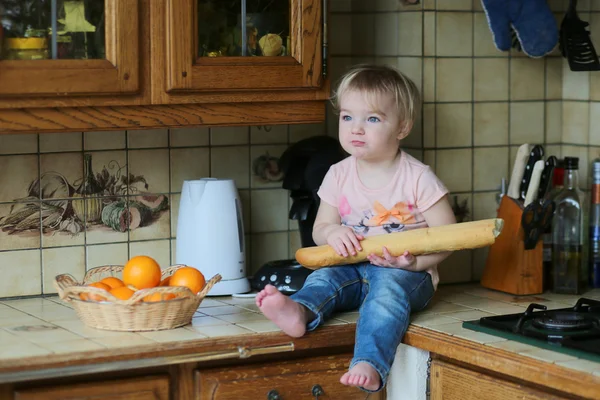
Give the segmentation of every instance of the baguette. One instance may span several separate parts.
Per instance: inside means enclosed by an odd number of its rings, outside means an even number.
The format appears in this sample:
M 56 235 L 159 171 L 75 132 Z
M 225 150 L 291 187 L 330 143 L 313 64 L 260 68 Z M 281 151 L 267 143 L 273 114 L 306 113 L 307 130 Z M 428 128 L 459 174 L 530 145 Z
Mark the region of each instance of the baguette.
M 383 256 L 383 247 L 385 246 L 393 256 L 398 256 L 407 251 L 416 256 L 419 255 L 484 247 L 491 245 L 502 231 L 504 220 L 497 218 L 425 228 L 368 237 L 361 241 L 362 250 L 353 256 L 344 257 L 337 254 L 333 248 L 329 245 L 302 248 L 296 251 L 295 258 L 301 265 L 310 269 L 316 269 L 329 266 L 352 264 L 367 261 L 367 256 L 372 253 Z

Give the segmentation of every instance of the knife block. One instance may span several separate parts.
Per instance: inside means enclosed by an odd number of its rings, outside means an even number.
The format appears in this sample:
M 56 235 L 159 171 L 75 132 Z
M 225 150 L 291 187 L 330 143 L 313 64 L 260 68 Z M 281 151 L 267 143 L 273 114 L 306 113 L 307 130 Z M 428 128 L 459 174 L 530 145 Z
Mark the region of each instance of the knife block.
M 539 294 L 543 292 L 543 241 L 541 236 L 535 248 L 526 251 L 524 247 L 524 230 L 521 224 L 523 209 L 522 203 L 506 195 L 502 197 L 497 217 L 504 219 L 504 226 L 502 232 L 490 247 L 485 267 L 481 281 L 481 285 L 488 288 L 516 295 L 522 295 Z

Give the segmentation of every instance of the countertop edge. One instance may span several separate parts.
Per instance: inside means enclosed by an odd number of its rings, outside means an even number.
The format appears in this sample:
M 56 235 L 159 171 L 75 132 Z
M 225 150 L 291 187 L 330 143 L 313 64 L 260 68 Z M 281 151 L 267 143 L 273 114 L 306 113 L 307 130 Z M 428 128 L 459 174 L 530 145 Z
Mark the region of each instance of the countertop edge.
M 500 349 L 425 328 L 411 325 L 404 338 L 403 343 L 454 360 L 523 381 L 550 388 L 558 391 L 588 398 L 597 398 L 600 391 L 600 377 L 577 370 L 539 360 L 506 350 Z
M 70 371 L 69 375 L 81 375 L 97 372 L 102 368 L 110 368 L 111 364 L 120 368 L 133 369 L 148 367 L 148 362 L 154 362 L 158 365 L 168 365 L 189 356 L 220 352 L 236 352 L 239 347 L 248 348 L 262 348 L 292 344 L 294 353 L 322 348 L 341 347 L 350 347 L 354 345 L 355 324 L 323 326 L 301 338 L 292 338 L 281 332 L 261 333 L 155 344 L 151 346 L 146 345 L 48 356 L 31 357 L 0 362 L 0 383 L 50 378 L 52 374 L 63 377 Z M 561 392 L 589 398 L 596 396 L 600 390 L 600 378 L 584 372 L 546 362 L 505 350 L 489 346 L 411 324 L 403 340 L 405 344 L 428 351 L 437 355 L 513 378 L 554 389 Z

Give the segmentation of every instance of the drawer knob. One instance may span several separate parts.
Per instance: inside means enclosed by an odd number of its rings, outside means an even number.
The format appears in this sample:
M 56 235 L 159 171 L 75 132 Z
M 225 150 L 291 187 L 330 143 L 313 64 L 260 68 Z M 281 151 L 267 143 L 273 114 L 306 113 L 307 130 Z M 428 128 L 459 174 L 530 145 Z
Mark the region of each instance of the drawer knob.
M 318 400 L 319 396 L 323 396 L 325 393 L 321 386 L 317 384 L 312 387 L 312 395 L 315 396 L 315 399 Z
M 279 394 L 277 390 L 272 390 L 268 392 L 267 397 L 268 395 L 267 400 L 283 400 L 281 396 Z

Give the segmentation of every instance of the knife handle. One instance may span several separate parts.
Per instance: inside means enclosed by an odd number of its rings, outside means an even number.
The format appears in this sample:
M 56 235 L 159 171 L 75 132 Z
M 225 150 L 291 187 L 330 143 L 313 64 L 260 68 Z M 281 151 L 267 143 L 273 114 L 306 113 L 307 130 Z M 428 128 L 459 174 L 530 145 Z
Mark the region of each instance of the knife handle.
M 519 199 L 519 192 L 522 179 L 525 168 L 530 151 L 530 144 L 522 144 L 519 148 L 516 155 L 511 176 L 507 193 L 508 196 L 515 199 Z
M 545 164 L 543 160 L 538 160 L 534 165 L 531 177 L 525 198 L 524 203 L 524 207 L 526 207 L 535 200 L 537 196 L 540 183 L 540 179 L 544 168 L 544 164 Z
M 538 190 L 538 198 L 543 199 L 547 194 L 553 180 L 553 173 L 556 166 L 558 162 L 557 158 L 554 156 L 549 156 L 546 161 L 545 165 L 540 181 L 540 186 Z

